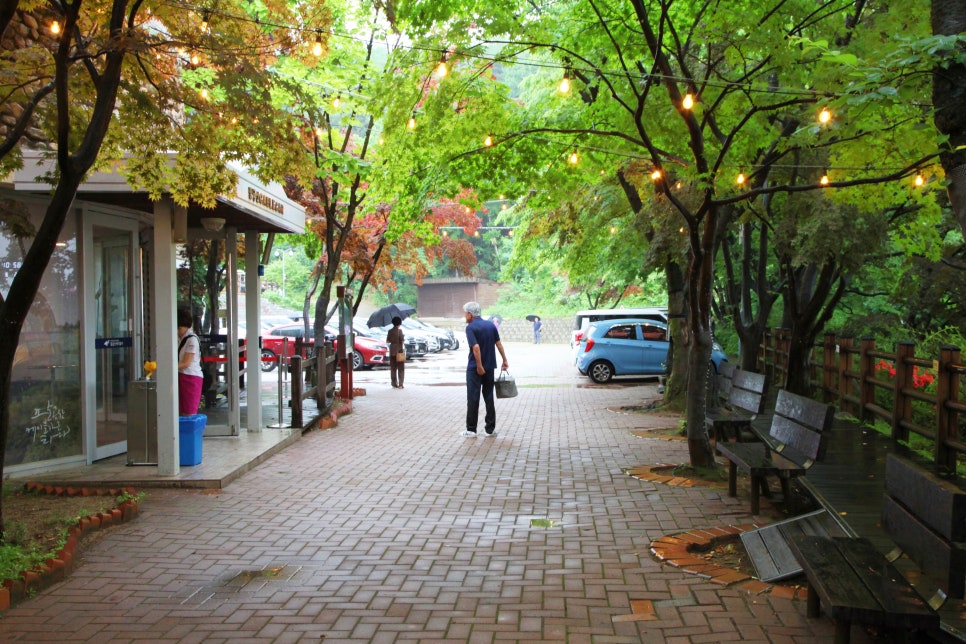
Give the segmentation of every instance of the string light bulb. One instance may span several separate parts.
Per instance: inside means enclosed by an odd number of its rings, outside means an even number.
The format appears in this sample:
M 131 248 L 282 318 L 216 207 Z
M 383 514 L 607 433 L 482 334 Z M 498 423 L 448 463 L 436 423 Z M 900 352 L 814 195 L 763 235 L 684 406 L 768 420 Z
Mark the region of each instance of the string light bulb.
M 691 93 L 687 93 L 683 98 L 682 105 L 683 109 L 689 110 L 693 108 L 694 104 L 694 99 Z
M 914 180 L 914 182 L 915 186 L 919 187 L 923 186 L 925 182 L 924 178 L 921 174 L 917 174 Z
M 651 174 L 651 178 L 654 182 L 659 181 L 662 177 L 662 173 L 659 169 L 655 169 Z
M 407 125 L 408 129 L 413 130 L 416 128 L 416 123 L 415 116 L 413 113 L 409 119 Z
M 485 138 L 483 144 L 486 147 L 490 147 L 493 145 L 493 141 L 491 135 L 487 134 Z
M 51 22 L 50 27 L 50 32 L 55 35 L 59 34 L 61 29 L 60 25 L 58 21 L 55 20 Z
M 448 70 L 445 60 L 441 60 L 437 67 L 435 71 L 437 75 L 441 78 L 447 76 Z
M 827 124 L 831 119 L 831 113 L 827 108 L 823 107 L 819 115 L 819 122 L 823 124 Z
M 333 105 L 334 109 L 339 109 L 341 105 L 341 94 L 339 94 L 334 98 L 333 103 Z
M 827 174 L 827 173 L 822 175 L 819 182 L 820 184 L 821 185 L 825 186 L 829 184 L 829 178 Z
M 578 154 L 576 150 L 573 150 L 569 157 L 569 163 L 573 165 L 577 164 L 579 160 L 579 158 Z
M 210 12 L 206 10 L 202 14 L 202 21 L 200 27 L 201 32 L 205 34 L 210 34 Z
M 569 71 L 565 70 L 562 78 L 559 84 L 558 89 L 561 94 L 567 94 L 570 90 L 570 86 Z
M 200 95 L 203 100 L 207 100 L 208 98 L 208 92 L 206 88 L 202 88 L 200 92 Z
M 316 30 L 316 38 L 315 42 L 313 46 L 313 53 L 316 57 L 320 57 L 322 55 L 323 51 L 322 35 L 321 30 Z
M 736 179 L 736 183 L 739 185 L 743 185 L 745 183 L 746 179 L 745 174 L 744 176 L 743 172 L 739 172 Z
M 190 61 L 193 66 L 199 65 L 200 59 L 197 53 L 194 52 L 191 54 Z
M 383 145 L 385 141 L 383 137 L 381 136 L 380 136 L 377 141 L 378 145 Z
M 315 130 L 315 134 L 318 139 L 321 139 L 323 136 L 323 128 L 318 126 Z

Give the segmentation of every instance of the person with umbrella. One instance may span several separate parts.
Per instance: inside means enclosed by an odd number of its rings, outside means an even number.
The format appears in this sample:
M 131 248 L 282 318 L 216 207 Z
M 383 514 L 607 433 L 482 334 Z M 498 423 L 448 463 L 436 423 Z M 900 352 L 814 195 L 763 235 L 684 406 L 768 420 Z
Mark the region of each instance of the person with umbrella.
M 533 328 L 534 344 L 541 344 L 541 336 L 542 322 L 539 316 L 534 315 L 532 320 L 533 322 Z
M 495 428 L 496 420 L 494 398 L 494 374 L 496 367 L 496 351 L 498 350 L 503 360 L 501 369 L 508 370 L 508 363 L 498 330 L 493 323 L 482 319 L 480 305 L 476 302 L 467 302 L 463 308 L 467 324 L 466 331 L 467 340 L 470 350 L 466 374 L 467 394 L 466 428 L 462 435 L 466 437 L 476 437 L 479 411 L 479 402 L 482 395 L 485 407 L 484 428 L 486 437 L 496 436 Z
M 405 360 L 405 337 L 401 327 L 402 320 L 398 315 L 392 318 L 392 328 L 388 331 L 386 340 L 389 346 L 389 354 L 391 378 L 391 383 L 393 388 L 404 388 Z

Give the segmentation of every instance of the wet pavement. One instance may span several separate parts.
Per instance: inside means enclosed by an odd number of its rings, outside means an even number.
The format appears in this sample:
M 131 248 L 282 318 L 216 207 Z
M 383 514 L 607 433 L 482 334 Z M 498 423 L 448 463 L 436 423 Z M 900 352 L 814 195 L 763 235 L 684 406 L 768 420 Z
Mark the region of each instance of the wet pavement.
M 119 642 L 394 642 L 712 642 L 830 642 L 834 628 L 827 619 L 807 620 L 804 601 L 747 592 L 657 561 L 650 552 L 652 541 L 684 531 L 751 523 L 745 498 L 729 498 L 723 489 L 666 485 L 626 475 L 624 467 L 687 461 L 686 442 L 643 438 L 632 432 L 677 425 L 677 417 L 620 412 L 620 408 L 657 399 L 656 382 L 636 379 L 597 387 L 575 372 L 567 345 L 507 344 L 507 352 L 520 396 L 497 402 L 497 437 L 463 438 L 465 350 L 431 356 L 408 364 L 404 389 L 392 389 L 387 369 L 356 373 L 354 385 L 366 390 L 334 429 L 310 432 L 218 490 L 151 489 L 136 521 L 103 531 L 83 552 L 69 579 L 6 612 L 0 620 L 0 641 Z M 858 628 L 852 641 L 869 641 Z

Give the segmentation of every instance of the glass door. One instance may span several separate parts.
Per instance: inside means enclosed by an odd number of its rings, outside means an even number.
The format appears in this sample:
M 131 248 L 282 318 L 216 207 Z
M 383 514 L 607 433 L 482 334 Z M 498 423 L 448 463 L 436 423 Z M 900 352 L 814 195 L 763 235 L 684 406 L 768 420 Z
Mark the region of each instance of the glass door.
M 127 430 L 127 398 L 129 382 L 135 378 L 139 372 L 135 363 L 135 352 L 133 290 L 133 232 L 94 225 L 92 229 L 93 253 L 93 310 L 95 370 L 95 441 L 93 461 L 126 452 Z

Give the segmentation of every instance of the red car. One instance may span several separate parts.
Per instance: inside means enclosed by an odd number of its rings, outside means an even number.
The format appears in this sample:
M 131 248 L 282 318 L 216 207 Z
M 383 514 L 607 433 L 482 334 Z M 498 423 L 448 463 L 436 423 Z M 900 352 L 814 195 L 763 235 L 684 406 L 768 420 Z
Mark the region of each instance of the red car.
M 274 370 L 280 356 L 291 357 L 294 353 L 295 339 L 304 337 L 304 325 L 299 323 L 276 326 L 270 329 L 262 338 L 262 371 L 267 372 Z M 370 338 L 356 335 L 352 357 L 353 369 L 371 368 L 375 366 L 389 364 L 388 345 Z M 332 339 L 335 351 L 338 352 L 337 333 L 335 329 L 327 326 L 325 330 L 327 339 Z M 306 346 L 314 346 L 314 333 L 310 325 L 310 334 L 307 339 Z M 287 349 L 283 352 L 284 340 L 288 338 Z

